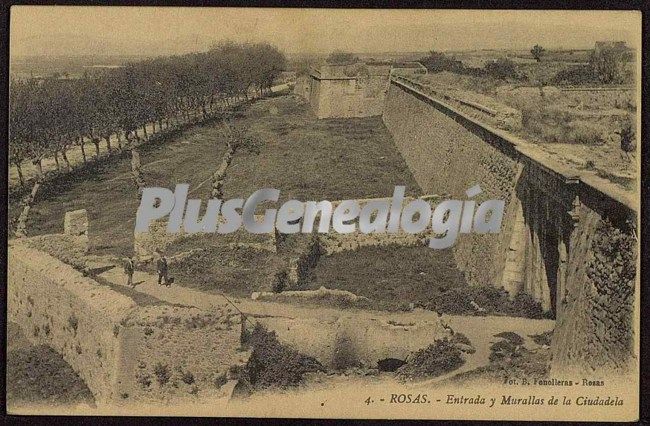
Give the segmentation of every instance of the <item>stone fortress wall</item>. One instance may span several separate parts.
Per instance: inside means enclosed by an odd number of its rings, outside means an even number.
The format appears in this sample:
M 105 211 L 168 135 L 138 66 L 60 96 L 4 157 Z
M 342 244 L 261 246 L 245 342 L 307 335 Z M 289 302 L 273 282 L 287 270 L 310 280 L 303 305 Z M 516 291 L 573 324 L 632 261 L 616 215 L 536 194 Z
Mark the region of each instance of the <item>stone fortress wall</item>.
M 139 301 L 98 282 L 48 254 L 17 241 L 9 247 L 8 296 L 8 320 L 19 324 L 27 337 L 33 344 L 45 344 L 57 351 L 88 386 L 99 406 L 129 404 L 139 401 L 158 401 L 171 398 L 191 398 L 195 393 L 218 392 L 215 382 L 219 376 L 226 376 L 231 365 L 240 365 L 246 361 L 248 353 L 239 351 L 241 315 L 231 307 L 216 306 L 208 312 L 189 306 L 171 305 L 150 297 Z
M 637 205 L 628 195 L 614 191 L 594 176 L 579 176 L 542 154 L 532 145 L 503 131 L 486 126 L 428 94 L 425 88 L 403 78 L 391 78 L 383 119 L 396 144 L 423 191 L 447 196 L 453 199 L 467 199 L 464 191 L 479 183 L 484 193 L 474 198 L 478 201 L 497 198 L 507 201 L 501 234 L 497 235 L 461 235 L 453 251 L 457 264 L 471 284 L 502 286 L 513 295 L 523 291 L 532 295 L 556 315 L 556 328 L 553 345 L 553 371 L 572 369 L 584 371 L 626 370 L 634 360 L 633 314 L 636 273 L 636 244 L 634 229 Z M 620 249 L 607 249 L 607 238 L 612 246 Z
M 8 249 L 8 275 L 7 304 L 8 320 L 20 324 L 27 337 L 36 344 L 47 344 L 57 351 L 81 377 L 99 401 L 110 400 L 116 397 L 116 371 L 121 355 L 121 342 L 114 334 L 114 330 L 135 306 L 135 302 L 126 296 L 101 287 L 72 267 L 61 262 L 45 253 L 13 243 Z

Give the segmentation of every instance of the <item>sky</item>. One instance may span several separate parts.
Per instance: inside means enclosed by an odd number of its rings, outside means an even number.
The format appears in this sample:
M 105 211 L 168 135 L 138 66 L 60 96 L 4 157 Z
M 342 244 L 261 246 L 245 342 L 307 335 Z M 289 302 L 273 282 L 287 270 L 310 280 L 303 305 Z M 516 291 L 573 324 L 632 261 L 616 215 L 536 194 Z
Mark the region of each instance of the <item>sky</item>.
M 268 41 L 287 53 L 327 53 L 337 49 L 359 53 L 489 49 L 527 49 L 538 43 L 547 48 L 592 48 L 596 40 L 623 40 L 632 46 L 640 45 L 641 24 L 639 12 L 593 11 L 493 11 L 471 10 L 376 10 L 240 8 L 118 7 L 44 6 L 12 6 L 10 28 L 10 55 L 76 55 L 80 54 L 149 55 L 181 53 L 206 50 L 211 43 L 228 39 L 239 41 Z

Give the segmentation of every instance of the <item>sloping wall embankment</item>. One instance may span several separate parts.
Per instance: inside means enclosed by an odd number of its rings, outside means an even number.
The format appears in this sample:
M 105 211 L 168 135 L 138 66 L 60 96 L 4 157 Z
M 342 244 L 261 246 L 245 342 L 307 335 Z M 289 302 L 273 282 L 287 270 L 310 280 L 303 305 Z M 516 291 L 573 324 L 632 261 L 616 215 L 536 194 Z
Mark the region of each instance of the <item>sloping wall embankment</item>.
M 513 296 L 520 293 L 530 294 L 556 316 L 556 326 L 553 339 L 553 372 L 576 371 L 607 376 L 607 371 L 625 372 L 635 362 L 634 321 L 637 245 L 634 235 L 638 205 L 625 194 L 614 191 L 595 177 L 585 174 L 580 176 L 540 152 L 532 145 L 504 132 L 482 124 L 427 94 L 424 88 L 394 77 L 389 88 L 383 119 L 397 146 L 423 191 L 461 200 L 468 199 L 464 191 L 478 183 L 484 191 L 475 200 L 500 199 L 506 200 L 506 210 L 500 235 L 461 235 L 453 249 L 458 266 L 464 272 L 469 283 L 504 287 Z
M 389 90 L 383 120 L 416 180 L 424 192 L 461 200 L 467 200 L 465 191 L 479 183 L 484 193 L 476 197 L 476 201 L 491 199 L 502 199 L 506 201 L 506 216 L 502 233 L 498 235 L 483 235 L 475 234 L 461 235 L 454 247 L 454 253 L 458 266 L 465 274 L 468 281 L 473 284 L 490 285 L 500 281 L 505 257 L 504 252 L 512 227 L 513 207 L 511 201 L 513 197 L 518 170 L 517 161 L 502 152 L 511 148 L 505 145 L 500 149 L 486 142 L 481 135 L 474 133 L 431 103 L 426 102 L 393 83 Z

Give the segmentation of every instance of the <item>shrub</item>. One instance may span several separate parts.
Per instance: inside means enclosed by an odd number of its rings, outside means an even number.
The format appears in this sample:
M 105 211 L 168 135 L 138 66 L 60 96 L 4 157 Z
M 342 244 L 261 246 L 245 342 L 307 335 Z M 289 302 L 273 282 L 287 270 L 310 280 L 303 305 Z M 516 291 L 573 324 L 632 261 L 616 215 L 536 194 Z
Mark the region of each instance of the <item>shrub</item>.
M 280 293 L 284 291 L 288 286 L 287 281 L 288 283 L 288 274 L 286 270 L 281 270 L 275 273 L 272 289 L 273 293 Z
M 189 371 L 182 371 L 181 376 L 181 380 L 185 383 L 189 385 L 194 383 L 195 382 L 195 378 L 193 374 Z
M 502 361 L 502 360 L 516 356 L 517 352 L 518 345 L 509 340 L 505 339 L 497 342 L 493 344 L 490 348 L 491 352 L 489 358 L 490 362 Z
M 561 70 L 551 78 L 550 83 L 554 85 L 573 85 L 577 86 L 582 85 L 587 85 L 597 83 L 597 79 L 592 67 L 584 65 L 584 66 L 572 67 Z
M 265 327 L 257 323 L 251 335 L 250 342 L 252 349 L 251 355 L 240 376 L 253 387 L 259 389 L 274 387 L 284 388 L 298 385 L 302 380 L 302 375 L 309 372 L 324 371 L 323 367 L 316 359 L 302 354 L 280 343 L 277 338 L 275 332 L 268 332 Z
M 465 67 L 461 61 L 449 57 L 443 53 L 437 52 L 432 50 L 427 57 L 421 58 L 420 62 L 427 68 L 429 72 L 435 73 L 445 71 L 460 73 L 464 73 Z
M 437 340 L 431 345 L 412 354 L 406 364 L 397 370 L 397 376 L 403 379 L 410 379 L 428 377 L 436 377 L 454 370 L 464 364 L 464 360 L 459 349 L 458 349 L 446 338 L 441 340 Z
M 528 318 L 539 319 L 543 318 L 544 313 L 540 302 L 536 300 L 531 296 L 525 293 L 519 293 L 512 299 L 510 311 L 511 315 L 524 317 Z
M 450 343 L 458 343 L 467 345 L 471 346 L 472 344 L 470 340 L 462 333 L 457 332 L 452 335 L 450 339 Z
M 566 143 L 570 143 L 590 145 L 601 145 L 605 143 L 605 131 L 601 125 L 581 120 L 576 120 L 568 123 L 566 136 L 563 142 Z
M 552 339 L 553 334 L 553 330 L 550 330 L 541 334 L 533 335 L 528 336 L 537 344 L 541 346 L 543 345 L 550 346 Z
M 499 314 L 539 319 L 544 318 L 545 314 L 542 309 L 541 304 L 528 294 L 521 293 L 510 299 L 509 294 L 505 289 L 488 286 L 468 286 L 470 287 L 454 288 L 440 294 L 438 298 L 428 307 L 438 312 L 456 315 Z M 479 313 L 471 304 L 472 301 L 485 311 Z
M 71 329 L 76 333 L 76 332 L 78 328 L 78 320 L 74 313 L 68 318 L 68 324 Z
M 518 75 L 516 66 L 514 62 L 507 58 L 500 58 L 496 60 L 488 62 L 484 65 L 484 69 L 486 73 L 490 76 L 497 78 L 504 79 L 516 79 Z
M 170 377 L 170 373 L 168 365 L 158 362 L 154 367 L 154 373 L 156 377 L 158 382 L 161 386 L 165 385 L 169 381 Z
M 470 299 L 468 295 L 467 288 L 453 288 L 440 294 L 440 297 L 433 302 L 433 309 L 438 312 L 452 314 L 466 314 L 473 311 L 473 309 L 470 304 Z
M 146 388 L 150 386 L 152 382 L 151 381 L 151 375 L 147 374 L 138 373 L 136 376 L 137 382 L 144 388 Z
M 508 313 L 510 302 L 508 292 L 502 288 L 498 288 L 491 286 L 474 286 L 469 288 L 468 294 L 472 300 L 487 312 L 498 313 Z M 471 311 L 475 311 L 473 307 Z
M 627 67 L 627 63 L 632 60 L 632 52 L 625 46 L 615 44 L 601 46 L 601 48 L 592 52 L 590 59 L 590 64 L 593 69 L 595 74 L 600 82 L 607 84 L 620 84 L 632 81 L 632 76 Z
M 495 335 L 493 336 L 506 340 L 515 345 L 521 345 L 524 343 L 524 339 L 518 334 L 513 332 L 502 332 Z
M 225 372 L 221 374 L 216 376 L 213 383 L 216 388 L 220 388 L 227 383 L 228 379 L 227 380 L 227 375 Z

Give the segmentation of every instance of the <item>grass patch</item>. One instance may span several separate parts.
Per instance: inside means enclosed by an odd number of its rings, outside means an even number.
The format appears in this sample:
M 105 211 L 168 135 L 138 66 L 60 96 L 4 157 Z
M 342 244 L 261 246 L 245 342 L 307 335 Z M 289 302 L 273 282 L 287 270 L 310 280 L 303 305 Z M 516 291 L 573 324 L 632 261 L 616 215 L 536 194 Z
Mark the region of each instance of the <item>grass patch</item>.
M 273 331 L 269 332 L 266 328 L 258 323 L 253 330 L 249 342 L 252 349 L 251 355 L 247 363 L 239 375 L 239 379 L 246 382 L 254 389 L 277 388 L 284 388 L 296 386 L 300 384 L 305 373 L 321 371 L 325 371 L 324 367 L 316 359 L 302 354 L 287 346 L 280 343 Z
M 432 250 L 426 246 L 418 247 L 384 246 L 386 247 L 363 247 L 357 250 L 321 257 L 317 265 L 310 272 L 302 289 L 307 290 L 315 290 L 322 286 L 331 289 L 346 290 L 369 299 L 356 306 L 373 309 L 386 310 L 407 310 L 411 305 L 447 314 L 464 315 L 505 315 L 539 319 L 551 315 L 542 310 L 541 304 L 528 295 L 522 293 L 511 299 L 505 289 L 488 286 L 469 286 L 456 266 L 451 250 Z M 472 301 L 484 310 L 479 312 L 473 305 Z
M 455 347 L 453 343 L 446 339 L 437 340 L 427 347 L 416 352 L 410 356 L 408 362 L 397 370 L 397 377 L 403 379 L 410 380 L 422 378 L 436 377 L 455 370 L 464 364 L 464 360 L 459 349 Z
M 260 102 L 251 107 L 243 121 L 253 136 L 262 142 L 260 154 L 241 153 L 235 156 L 225 180 L 224 190 L 226 197 L 245 196 L 260 188 L 271 187 L 281 189 L 281 201 L 293 198 L 303 200 L 327 200 L 392 196 L 394 185 L 407 185 L 407 195 L 418 195 L 419 188 L 403 159 L 399 154 L 380 117 L 317 120 L 306 105 L 299 104 L 296 98 L 287 96 Z M 270 115 L 267 110 L 272 107 L 279 109 L 277 115 Z
M 304 289 L 317 289 L 323 286 L 327 288 L 345 290 L 370 299 L 370 308 L 385 310 L 398 310 L 408 308 L 410 302 L 418 306 L 433 306 L 441 294 L 453 288 L 465 288 L 466 284 L 462 274 L 456 267 L 451 250 L 432 250 L 427 247 L 410 247 L 388 246 L 385 247 L 363 247 L 358 250 L 321 257 L 317 265 L 312 271 Z
M 186 286 L 204 291 L 223 292 L 242 297 L 249 297 L 252 292 L 267 288 L 270 290 L 274 276 L 281 268 L 284 263 L 282 259 L 273 253 L 245 248 L 231 248 L 223 246 L 212 246 L 173 265 L 169 272 L 175 277 L 177 282 L 181 282 Z

